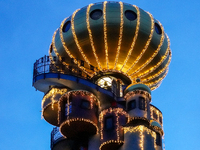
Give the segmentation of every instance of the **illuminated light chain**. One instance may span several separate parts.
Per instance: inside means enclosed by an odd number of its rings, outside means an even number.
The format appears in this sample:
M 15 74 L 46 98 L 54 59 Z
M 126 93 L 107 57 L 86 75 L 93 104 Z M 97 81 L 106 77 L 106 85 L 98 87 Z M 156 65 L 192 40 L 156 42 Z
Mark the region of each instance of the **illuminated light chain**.
M 170 42 L 168 37 L 166 34 L 168 42 L 168 46 L 166 51 L 164 55 L 164 56 L 161 57 L 161 59 L 157 64 L 146 71 L 145 72 L 138 75 L 137 76 L 141 78 L 146 76 L 158 68 L 166 59 L 168 55 L 170 55 L 170 59 L 169 63 L 168 62 L 166 66 L 168 66 L 170 62 L 171 60 L 170 44 Z
M 51 47 L 53 47 L 51 42 L 49 49 L 49 57 L 51 61 L 51 62 L 56 68 L 56 65 L 53 59 L 52 52 L 50 51 L 54 49 Z
M 72 55 L 67 47 L 65 42 L 64 39 L 62 31 L 62 27 L 63 28 L 65 21 L 70 17 L 66 18 L 62 21 L 60 28 L 60 36 L 61 42 L 63 46 L 65 51 L 71 59 L 72 57 L 73 59 L 75 64 L 77 64 L 80 69 L 88 75 L 91 76 L 91 74 L 87 72 L 85 68 L 81 66 L 80 65 L 75 57 Z M 68 65 L 64 62 L 62 61 L 63 64 L 68 67 Z
M 89 12 L 91 7 L 92 6 L 95 4 L 90 4 L 89 6 L 88 4 L 87 11 L 86 17 L 87 16 L 86 20 L 88 33 L 89 33 L 89 37 L 91 45 L 93 52 L 94 55 L 99 68 L 101 69 L 99 70 L 102 70 L 101 65 L 99 61 L 98 57 L 96 53 L 96 49 L 95 48 L 93 39 L 92 32 L 90 28 L 89 16 Z
M 124 134 L 126 134 L 128 132 L 132 133 L 139 132 L 140 139 L 139 144 L 140 142 L 139 146 L 140 144 L 140 149 L 143 150 L 144 150 L 144 145 L 143 147 L 144 143 L 144 132 L 146 132 L 146 133 L 151 135 L 154 139 L 154 149 L 156 146 L 156 135 L 155 131 L 152 130 L 142 125 L 138 125 L 140 126 L 132 127 L 124 127 Z
M 134 5 L 132 5 L 136 8 L 137 12 L 137 17 L 138 15 L 137 20 L 136 29 L 134 37 L 130 48 L 126 58 L 121 69 L 119 70 L 122 70 L 128 61 L 131 55 L 135 45 L 135 43 L 137 39 L 139 31 L 140 23 L 140 12 L 138 7 Z
M 43 97 L 42 102 L 42 108 L 44 104 L 44 103 L 46 100 L 47 99 L 51 97 L 51 99 L 50 99 L 52 103 L 52 104 L 58 101 L 59 100 L 55 100 L 55 95 L 58 94 L 62 95 L 67 92 L 67 89 L 63 89 L 53 88 Z
M 76 118 L 72 119 L 69 119 L 65 121 L 60 125 L 60 130 L 62 127 L 63 126 L 67 124 L 70 126 L 70 123 L 73 122 L 80 121 L 89 123 L 93 125 L 96 129 L 96 135 L 99 131 L 98 126 L 92 121 L 88 119 L 80 118 Z M 66 138 L 66 137 L 64 134 L 63 136 Z M 61 129 L 60 132 L 61 134 Z
M 77 61 L 73 55 L 72 55 L 67 47 L 65 42 L 64 39 L 62 31 L 65 21 L 70 17 L 66 18 L 62 21 L 60 28 L 60 36 L 61 42 L 64 48 L 66 53 L 67 53 L 70 58 L 73 58 L 75 63 L 77 64 Z
M 169 64 L 171 61 L 171 57 L 170 57 L 167 63 L 164 68 L 155 74 L 147 78 L 143 79 L 141 79 L 141 82 L 147 82 L 159 76 L 166 71 L 166 69 L 169 65 Z
M 119 117 L 118 113 L 115 113 L 116 117 L 117 126 L 116 130 L 117 136 L 117 141 L 121 140 L 120 139 L 119 134 Z
M 61 57 L 57 51 L 57 49 L 55 45 L 55 37 L 58 30 L 58 28 L 54 33 L 52 40 L 52 43 L 53 49 L 55 53 L 59 60 L 60 62 L 62 60 Z
M 150 126 L 154 131 L 158 132 L 162 135 L 164 135 L 164 134 L 163 130 L 159 127 L 155 126 Z
M 145 67 L 153 60 L 160 50 L 162 45 L 163 45 L 165 35 L 164 37 L 164 30 L 162 25 L 158 20 L 158 22 L 160 26 L 162 31 L 162 35 L 160 41 L 160 42 L 157 48 L 154 52 L 152 56 L 147 60 L 146 61 L 146 62 L 141 65 L 143 66 L 138 67 L 131 75 L 131 76 L 135 74 L 140 71 Z
M 66 98 L 67 98 L 67 102 L 69 107 L 69 97 L 70 95 L 77 96 L 77 95 L 86 96 L 90 97 L 92 99 L 86 99 L 90 101 L 90 103 L 93 103 L 94 100 L 95 102 L 96 100 L 98 108 L 101 109 L 100 105 L 100 101 L 97 99 L 95 95 L 87 91 L 81 90 L 82 91 L 78 90 L 80 91 L 70 91 L 66 93 L 63 95 L 62 96 L 59 100 L 58 113 L 58 119 L 57 117 L 59 124 L 60 122 L 60 118 L 61 106 L 60 106 L 62 101 Z M 91 105 L 93 108 L 93 104 Z M 69 116 L 69 114 L 70 113 L 67 113 L 68 115 Z M 68 118 L 69 118 L 68 116 L 67 119 Z M 68 111 L 69 112 L 69 109 Z
M 106 14 L 106 6 L 107 2 L 106 0 L 103 4 L 103 22 L 104 26 L 103 24 L 104 28 L 103 27 L 104 31 L 104 39 L 105 51 L 106 59 L 107 69 L 109 69 L 109 63 L 108 54 L 108 50 L 107 35 L 107 29 Z
M 52 40 L 52 46 L 55 53 L 60 62 L 64 63 L 63 62 L 62 59 L 60 55 L 57 50 L 56 46 L 55 45 L 55 37 L 58 30 L 58 28 L 54 33 Z M 62 73 L 65 73 L 62 71 L 63 70 L 59 68 L 56 64 L 54 60 L 52 58 L 52 60 L 54 63 L 54 65 L 57 69 L 59 71 Z M 65 63 L 65 65 L 66 65 L 66 64 Z
M 141 150 L 144 150 L 144 146 L 143 148 L 144 143 L 144 139 L 143 130 L 145 128 L 142 127 L 139 134 L 140 134 L 140 144 L 139 144 L 141 148 Z
M 90 67 L 90 62 L 85 55 L 78 41 L 78 39 L 75 32 L 74 19 L 74 18 L 76 14 L 80 9 L 76 10 L 72 15 L 71 22 L 71 26 L 72 32 L 74 39 L 79 51 L 84 59 L 87 63 Z
M 150 16 L 151 20 L 151 31 L 148 39 L 145 46 L 140 54 L 132 64 L 130 68 L 126 71 L 126 73 L 130 71 L 135 65 L 135 64 L 139 63 L 138 62 L 146 51 L 149 46 L 150 43 L 152 39 L 154 31 L 154 20 L 152 15 L 148 12 L 146 13 Z
M 159 83 L 155 86 L 151 88 L 152 91 L 160 86 L 162 82 Z
M 164 75 L 162 75 L 164 76 L 155 81 L 150 83 L 147 83 L 145 84 L 149 87 L 152 87 L 163 80 L 166 76 L 168 72 L 168 67 Z M 150 89 L 151 89 L 152 88 L 150 88 Z
M 101 124 L 100 123 L 101 128 L 100 133 L 101 140 L 103 140 L 103 120 L 104 116 L 108 113 L 113 113 L 116 115 L 117 129 L 116 127 L 117 139 L 121 138 L 119 136 L 119 115 L 117 114 L 123 115 L 128 118 L 128 122 L 129 121 L 129 117 L 128 113 L 121 108 L 110 108 L 105 110 L 104 110 L 100 113 L 99 117 L 99 121 Z
M 118 62 L 118 60 L 120 52 L 122 39 L 123 31 L 124 20 L 123 19 L 123 4 L 120 0 L 119 5 L 120 3 L 120 22 L 121 20 L 120 25 L 120 30 L 118 44 L 116 56 L 115 61 L 114 69 L 115 69 Z
M 100 145 L 99 150 L 101 150 L 103 146 L 109 144 L 114 143 L 115 145 L 115 143 L 120 145 L 124 143 L 124 141 L 119 141 L 121 140 L 117 141 L 119 140 L 110 140 L 105 142 L 104 142 Z
M 131 91 L 125 94 L 127 95 L 124 96 L 125 100 L 127 100 L 133 96 L 135 96 L 137 94 L 141 94 L 146 96 L 151 103 L 151 94 L 146 91 L 140 90 L 135 90 Z
M 159 118 L 161 117 L 163 121 L 163 118 L 162 114 L 158 109 L 151 105 L 150 108 L 150 113 L 151 117 L 153 120 L 159 122 L 162 126 L 162 122 L 160 122 Z M 154 118 L 153 113 L 156 113 L 157 117 L 157 119 Z

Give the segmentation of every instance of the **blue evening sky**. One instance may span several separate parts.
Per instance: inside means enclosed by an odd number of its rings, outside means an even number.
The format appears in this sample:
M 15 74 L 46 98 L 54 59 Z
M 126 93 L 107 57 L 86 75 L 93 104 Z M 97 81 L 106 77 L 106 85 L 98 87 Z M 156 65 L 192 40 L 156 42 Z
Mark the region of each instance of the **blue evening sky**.
M 33 62 L 41 57 L 48 54 L 48 49 L 51 42 L 53 33 L 59 26 L 62 20 L 70 15 L 77 9 L 85 6 L 91 3 L 100 2 L 96 0 L 37 0 L 33 1 L 29 0 L 0 0 L 0 93 L 0 150 L 50 150 L 50 133 L 52 129 L 51 125 L 41 119 L 41 101 L 44 94 L 32 88 L 32 78 Z M 171 41 L 172 59 L 168 74 L 159 88 L 152 92 L 152 104 L 159 108 L 163 112 L 164 120 L 164 126 L 166 150 L 199 150 L 200 122 L 200 100 L 199 96 L 200 80 L 200 28 L 200 15 L 199 10 L 200 6 L 200 2 L 196 0 L 140 0 L 124 0 L 123 2 L 134 4 L 150 13 L 163 24 L 165 31 L 168 35 Z

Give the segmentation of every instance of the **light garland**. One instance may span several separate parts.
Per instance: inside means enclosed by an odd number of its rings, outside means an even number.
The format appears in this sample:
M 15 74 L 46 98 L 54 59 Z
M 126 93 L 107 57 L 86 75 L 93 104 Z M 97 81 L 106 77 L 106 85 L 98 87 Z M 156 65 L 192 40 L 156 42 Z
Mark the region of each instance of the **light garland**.
M 107 1 L 104 1 L 103 6 L 103 25 L 104 29 L 103 27 L 104 33 L 104 39 L 105 51 L 106 61 L 107 69 L 109 69 L 109 63 L 108 54 L 108 50 L 107 35 L 107 28 L 106 13 L 106 7 Z
M 95 48 L 93 39 L 92 32 L 90 28 L 89 16 L 89 12 L 91 7 L 92 6 L 95 4 L 90 4 L 89 6 L 88 4 L 86 15 L 87 19 L 86 17 L 87 28 L 89 35 L 90 42 L 93 52 L 94 55 L 99 68 L 100 68 L 101 71 L 102 69 L 102 68 L 97 55 L 96 53 L 96 49 Z
M 60 106 L 62 101 L 63 101 L 66 97 L 68 106 L 67 111 L 67 119 L 69 119 L 69 113 L 70 115 L 69 110 L 69 106 L 70 102 L 69 101 L 69 97 L 70 95 L 75 96 L 79 95 L 84 96 L 89 96 L 87 97 L 91 98 L 86 100 L 90 101 L 91 110 L 93 107 L 93 103 L 94 101 L 97 102 L 97 105 L 99 109 L 101 109 L 100 105 L 100 101 L 97 99 L 95 95 L 87 91 L 81 90 L 72 90 L 74 91 L 69 91 L 63 95 L 62 96 L 60 99 L 58 105 L 59 103 L 58 110 L 58 119 L 57 117 L 59 124 L 60 122 L 60 116 L 61 110 L 61 106 Z
M 139 145 L 141 150 L 144 150 L 144 132 L 146 132 L 146 133 L 151 135 L 154 139 L 154 147 L 156 150 L 156 135 L 155 131 L 152 130 L 142 125 L 138 125 L 140 126 L 132 127 L 124 127 L 124 134 L 128 133 L 128 132 L 132 133 L 139 132 L 140 139 L 139 143 L 140 143 Z
M 63 89 L 53 88 L 43 97 L 42 102 L 42 108 L 43 108 L 44 103 L 46 100 L 46 99 L 50 98 L 52 105 L 56 102 L 60 101 L 55 99 L 55 95 L 59 94 L 62 95 L 67 92 L 67 89 Z
M 101 140 L 103 140 L 103 120 L 105 115 L 109 113 L 114 113 L 116 117 L 116 122 L 117 126 L 116 129 L 117 137 L 118 141 L 120 139 L 119 130 L 120 125 L 119 124 L 119 114 L 122 115 L 124 115 L 128 120 L 129 122 L 129 117 L 128 113 L 121 108 L 110 108 L 105 110 L 104 110 L 100 113 L 99 117 L 100 127 L 101 125 L 100 134 Z
M 70 123 L 72 122 L 75 122 L 80 121 L 89 123 L 93 125 L 96 129 L 96 135 L 99 131 L 98 126 L 92 121 L 88 119 L 80 118 L 72 118 L 74 119 L 69 119 L 63 122 L 60 126 L 60 132 L 66 139 L 66 136 L 62 134 L 61 129 L 64 125 L 68 124 L 70 127 Z
M 120 145 L 124 143 L 124 141 L 116 140 L 110 140 L 105 142 L 104 142 L 100 145 L 99 150 L 101 150 L 104 145 L 111 144 L 111 143 L 118 144 Z
M 152 67 L 144 72 L 145 73 L 142 73 L 138 75 L 137 76 L 141 78 L 146 76 L 154 71 L 166 60 L 168 55 L 170 55 L 169 57 L 170 57 L 168 62 L 166 66 L 168 66 L 171 60 L 171 54 L 170 47 L 170 42 L 168 36 L 166 35 L 168 42 L 168 46 L 166 51 L 164 55 L 165 56 L 162 56 L 160 61 Z
M 163 117 L 161 112 L 156 108 L 152 105 L 150 105 L 150 112 L 151 118 L 155 121 L 159 122 L 161 125 L 162 127 L 163 124 L 160 120 L 159 118 L 161 118 L 162 121 L 163 119 Z M 157 117 L 157 119 L 155 118 L 154 117 L 153 113 L 156 113 Z
M 116 65 L 117 65 L 120 52 L 122 39 L 123 33 L 123 27 L 124 23 L 123 16 L 123 4 L 120 0 L 119 5 L 120 3 L 120 22 L 121 20 L 120 25 L 120 30 L 118 44 L 116 56 L 115 61 L 114 68 L 112 69 L 116 69 Z
M 147 82 L 159 76 L 165 71 L 166 71 L 166 69 L 169 65 L 169 64 L 171 61 L 171 57 L 170 57 L 166 65 L 165 66 L 165 67 L 155 74 L 147 78 L 143 79 L 142 80 L 141 78 L 142 82 Z
M 127 93 L 126 94 L 124 97 L 125 100 L 127 100 L 132 97 L 136 95 L 137 94 L 145 95 L 148 99 L 150 103 L 151 101 L 151 94 L 146 91 L 142 90 L 134 90 L 132 91 L 131 91 Z
M 122 67 L 121 66 L 120 72 L 122 70 L 128 61 L 130 56 L 131 56 L 133 50 L 135 45 L 135 43 L 137 39 L 139 31 L 140 23 L 140 12 L 138 7 L 134 5 L 132 5 L 136 8 L 137 12 L 137 17 L 138 15 L 137 20 L 136 29 L 134 37 L 130 48 L 127 55 Z M 126 73 L 129 71 L 125 72 Z
M 72 15 L 71 22 L 71 26 L 72 32 L 74 39 L 79 51 L 86 62 L 87 62 L 88 66 L 90 65 L 90 62 L 85 55 L 78 41 L 78 39 L 75 32 L 74 19 L 76 14 L 80 9 L 76 10 Z
M 131 76 L 135 74 L 140 71 L 145 67 L 153 60 L 160 50 L 162 45 L 163 45 L 165 35 L 164 37 L 164 30 L 162 25 L 158 20 L 158 22 L 160 26 L 162 31 L 162 35 L 161 36 L 160 42 L 157 48 L 154 52 L 152 56 L 147 60 L 146 61 L 146 62 L 142 64 L 143 65 L 139 67 L 129 76 Z
M 150 87 L 150 89 L 155 85 L 162 81 L 166 76 L 168 72 L 168 67 L 164 75 L 157 80 L 153 82 L 147 83 L 145 84 Z
M 149 46 L 150 43 L 152 39 L 154 30 L 154 20 L 152 15 L 148 12 L 147 13 L 151 19 L 151 31 L 148 39 L 145 46 L 140 54 L 132 64 L 131 67 L 125 72 L 128 73 L 135 65 L 136 64 L 137 64 L 140 59 L 146 51 Z

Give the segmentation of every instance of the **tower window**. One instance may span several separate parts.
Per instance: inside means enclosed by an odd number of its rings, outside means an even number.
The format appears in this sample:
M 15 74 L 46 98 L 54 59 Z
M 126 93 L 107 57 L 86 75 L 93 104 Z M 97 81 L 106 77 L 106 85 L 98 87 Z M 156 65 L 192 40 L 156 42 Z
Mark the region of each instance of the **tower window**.
M 90 102 L 87 100 L 82 99 L 81 104 L 81 108 L 87 109 L 91 109 L 90 106 Z
M 131 21 L 134 21 L 137 17 L 137 15 L 134 11 L 130 10 L 126 10 L 125 13 L 126 18 Z
M 90 16 L 93 20 L 97 20 L 100 19 L 103 14 L 102 10 L 99 9 L 95 9 L 97 10 L 93 10 L 90 14 Z
M 158 118 L 158 116 L 156 112 L 154 110 L 153 113 L 153 117 L 156 121 Z
M 156 145 L 161 146 L 162 146 L 162 141 L 161 137 L 159 133 L 156 133 Z
M 113 129 L 114 126 L 113 121 L 113 117 L 111 116 L 107 117 L 105 119 L 105 128 L 106 130 L 110 130 Z
M 133 100 L 129 102 L 128 105 L 128 111 L 129 111 L 136 108 L 136 100 Z
M 139 97 L 139 109 L 144 110 L 145 110 L 145 99 L 143 97 Z
M 160 115 L 159 120 L 162 125 L 162 117 Z
M 70 28 L 71 27 L 71 23 L 72 22 L 69 21 L 65 22 L 65 23 L 62 29 L 63 32 L 67 32 Z
M 158 23 L 156 23 L 154 24 L 156 33 L 160 35 L 162 32 L 162 30 Z

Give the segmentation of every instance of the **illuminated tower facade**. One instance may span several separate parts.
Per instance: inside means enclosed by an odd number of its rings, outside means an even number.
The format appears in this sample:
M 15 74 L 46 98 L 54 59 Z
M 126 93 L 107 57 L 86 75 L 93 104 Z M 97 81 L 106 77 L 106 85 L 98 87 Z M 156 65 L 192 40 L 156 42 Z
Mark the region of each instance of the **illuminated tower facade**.
M 37 60 L 34 65 L 33 82 L 33 86 L 39 91 L 44 92 L 44 96 L 42 100 L 42 116 L 46 121 L 54 126 L 51 136 L 51 149 L 54 150 L 155 150 L 163 150 L 164 146 L 162 141 L 164 133 L 163 130 L 163 118 L 162 113 L 158 108 L 151 104 L 151 91 L 157 88 L 168 73 L 168 67 L 171 60 L 171 54 L 169 38 L 165 33 L 161 23 L 153 17 L 150 13 L 143 10 L 134 5 L 118 2 L 104 2 L 92 4 L 75 11 L 72 15 L 63 20 L 60 26 L 53 35 L 52 42 L 49 49 L 49 56 L 45 56 Z

